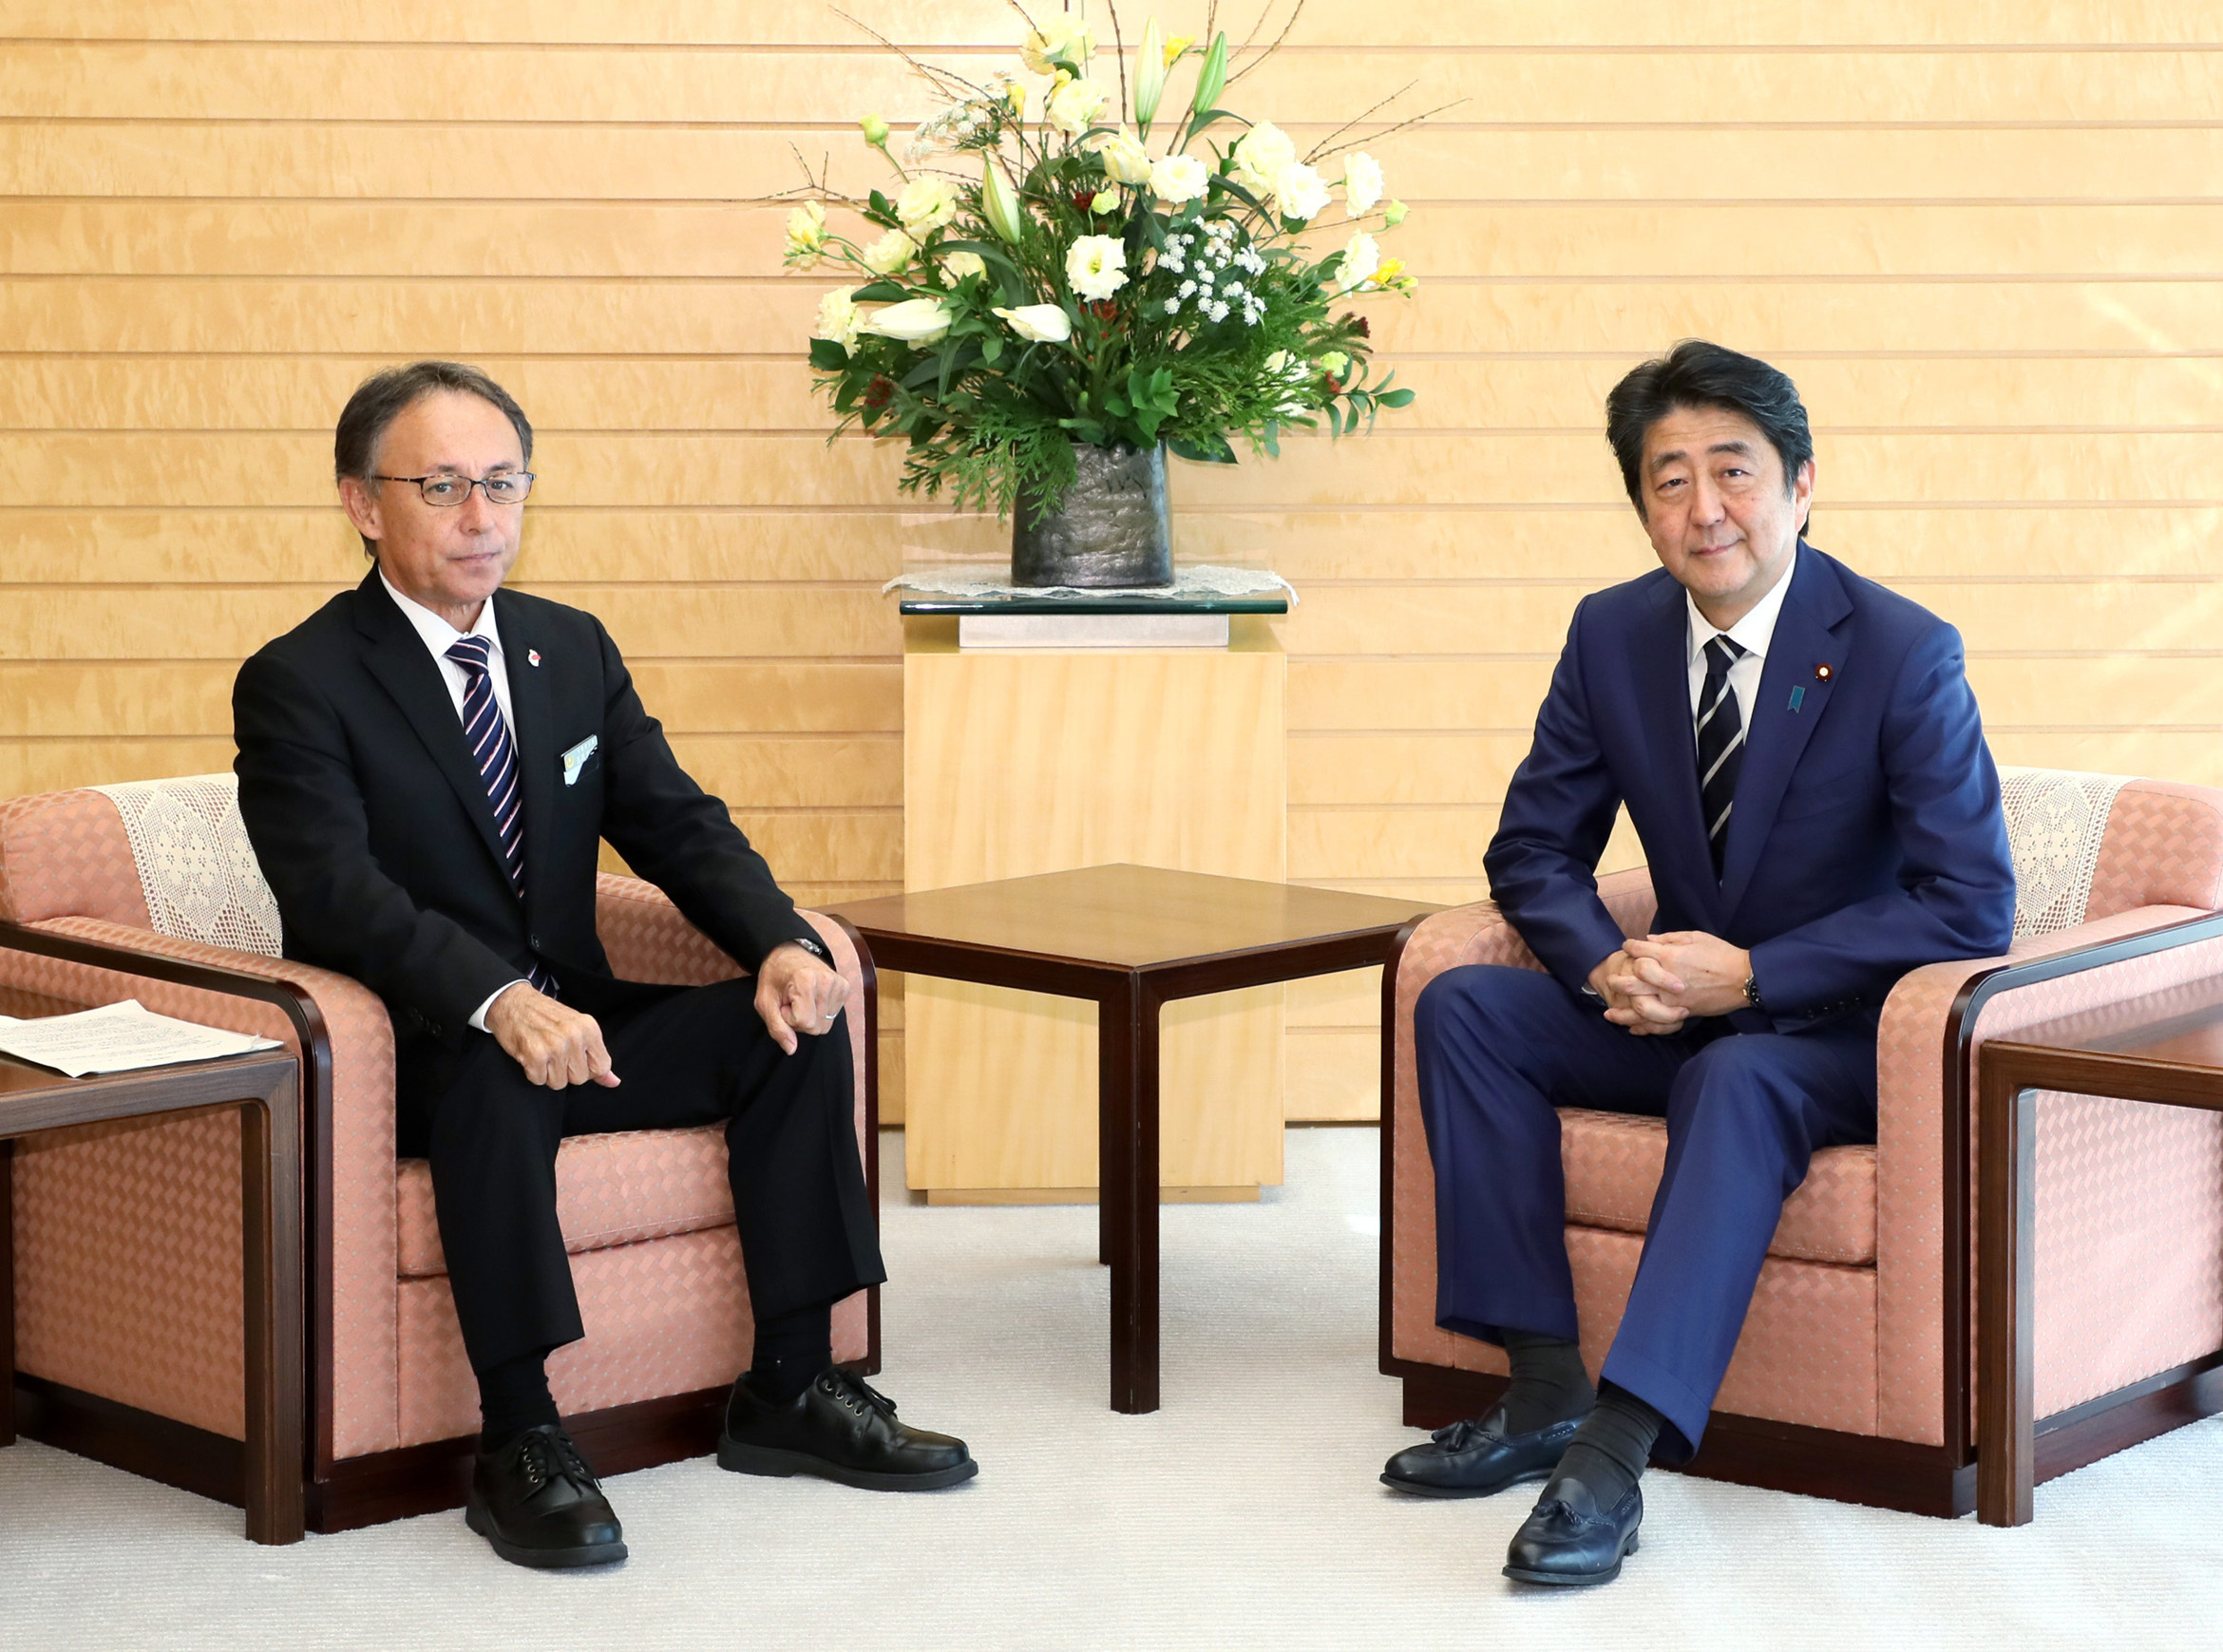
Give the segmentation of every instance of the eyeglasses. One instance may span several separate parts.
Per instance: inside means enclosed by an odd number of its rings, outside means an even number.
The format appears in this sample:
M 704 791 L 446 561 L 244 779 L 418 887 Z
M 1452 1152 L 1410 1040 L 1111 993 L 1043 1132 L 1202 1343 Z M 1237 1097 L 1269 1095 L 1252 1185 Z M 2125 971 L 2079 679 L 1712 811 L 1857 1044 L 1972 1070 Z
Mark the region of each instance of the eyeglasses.
M 458 506 L 466 501 L 474 487 L 482 489 L 489 503 L 500 505 L 522 503 L 529 496 L 535 480 L 534 473 L 518 471 L 473 479 L 454 474 L 440 474 L 413 477 L 372 475 L 372 480 L 415 484 L 426 503 L 438 507 Z

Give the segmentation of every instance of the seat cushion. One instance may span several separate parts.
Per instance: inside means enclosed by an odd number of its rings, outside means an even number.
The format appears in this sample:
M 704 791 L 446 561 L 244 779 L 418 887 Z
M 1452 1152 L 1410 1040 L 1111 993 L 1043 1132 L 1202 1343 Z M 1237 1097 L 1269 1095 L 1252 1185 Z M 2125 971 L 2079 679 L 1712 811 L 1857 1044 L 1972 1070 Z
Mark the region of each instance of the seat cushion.
M 1567 1214 L 1570 1224 L 1634 1233 L 1644 1233 L 1665 1157 L 1665 1127 L 1660 1119 L 1577 1109 L 1560 1109 Z M 1863 1145 L 1820 1149 L 1813 1156 L 1807 1180 L 1786 1202 L 1769 1254 L 1783 1258 L 1853 1265 L 1874 1265 L 1876 1252 L 1875 1148 Z
M 734 1217 L 721 1125 L 685 1129 L 635 1131 L 573 1137 L 563 1142 L 557 1158 L 559 1217 L 567 1250 L 575 1254 L 732 1224 Z M 401 1160 L 397 1166 L 398 1272 L 405 1279 L 446 1275 L 446 1269 L 436 1221 L 429 1168 L 424 1160 Z

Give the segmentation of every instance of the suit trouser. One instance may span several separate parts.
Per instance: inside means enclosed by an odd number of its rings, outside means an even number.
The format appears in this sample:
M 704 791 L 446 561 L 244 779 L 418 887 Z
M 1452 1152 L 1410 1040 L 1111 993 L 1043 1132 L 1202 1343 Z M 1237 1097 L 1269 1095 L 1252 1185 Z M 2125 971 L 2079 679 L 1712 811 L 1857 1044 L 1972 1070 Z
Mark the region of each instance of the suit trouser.
M 1448 970 L 1422 992 L 1415 1015 L 1419 1098 L 1435 1175 L 1438 1261 L 1437 1324 L 1455 1333 L 1497 1342 L 1508 1329 L 1576 1339 L 1577 1318 L 1566 1241 L 1559 1106 L 1664 1116 L 1668 1147 L 1637 1275 L 1602 1376 L 1658 1409 L 1670 1426 L 1656 1453 L 1671 1465 L 1694 1453 L 1738 1337 L 1784 1200 L 1804 1179 L 1814 1149 L 1875 1139 L 1877 1012 L 1857 1013 L 1794 1035 L 1737 1034 L 1723 1018 L 1704 1018 L 1679 1035 L 1637 1036 L 1604 1018 L 1600 1006 L 1541 973 L 1498 965 Z
M 598 1016 L 619 1086 L 574 1085 L 559 1091 L 534 1085 L 490 1035 L 469 1033 L 461 1050 L 437 1050 L 403 1063 L 398 1092 L 401 1152 L 429 1159 L 439 1226 L 465 1345 L 474 1370 L 579 1339 L 584 1333 L 557 1213 L 555 1158 L 564 1136 L 724 1123 L 732 1190 L 752 1311 L 758 1319 L 839 1299 L 885 1279 L 853 1122 L 854 1071 L 846 1018 L 825 1036 L 800 1035 L 796 1054 L 783 1054 L 753 1009 L 754 980 L 744 978 L 696 988 L 626 989 L 631 1001 Z

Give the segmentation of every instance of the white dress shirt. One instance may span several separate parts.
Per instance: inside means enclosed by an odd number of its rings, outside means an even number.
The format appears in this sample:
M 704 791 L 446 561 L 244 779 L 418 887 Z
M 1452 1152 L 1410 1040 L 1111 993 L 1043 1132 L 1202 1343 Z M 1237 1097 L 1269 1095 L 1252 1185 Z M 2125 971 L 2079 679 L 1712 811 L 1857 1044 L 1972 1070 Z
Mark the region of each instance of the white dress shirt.
M 1728 686 L 1736 696 L 1740 727 L 1748 730 L 1768 648 L 1795 570 L 1795 560 L 1788 564 L 1774 585 L 1751 610 L 1724 632 L 1706 619 L 1686 591 L 1689 702 L 1695 730 L 1706 671 L 1706 647 L 1715 636 L 1725 636 L 1746 651 L 1728 670 Z
M 508 679 L 492 600 L 483 601 L 478 617 L 468 633 L 457 630 L 447 619 L 403 594 L 379 569 L 380 582 L 420 636 L 441 671 L 461 726 L 469 674 L 462 665 L 447 657 L 447 650 L 466 636 L 483 636 L 489 644 L 488 675 L 500 713 L 515 737 Z M 496 998 L 518 981 L 509 982 L 497 989 L 471 1014 L 467 1024 L 482 1032 L 487 1032 L 484 1016 Z

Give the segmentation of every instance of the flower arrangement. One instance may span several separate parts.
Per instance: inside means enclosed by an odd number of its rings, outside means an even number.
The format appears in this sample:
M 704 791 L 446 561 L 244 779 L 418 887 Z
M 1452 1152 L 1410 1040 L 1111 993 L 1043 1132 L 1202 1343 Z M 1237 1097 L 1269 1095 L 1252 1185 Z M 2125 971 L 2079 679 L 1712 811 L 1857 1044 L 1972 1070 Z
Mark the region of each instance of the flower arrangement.
M 1370 154 L 1330 139 L 1302 157 L 1281 128 L 1221 108 L 1231 51 L 1223 31 L 1202 49 L 1148 23 L 1130 69 L 1124 51 L 1102 52 L 1093 28 L 1069 13 L 1035 25 L 1020 49 L 1032 81 L 999 71 L 979 85 L 910 59 L 952 103 L 915 131 L 898 159 L 885 122 L 867 116 L 862 135 L 895 169 L 893 191 L 846 199 L 816 179 L 788 222 L 786 264 L 800 271 L 833 263 L 860 279 L 824 295 L 809 357 L 840 423 L 909 442 L 901 489 L 1005 513 L 1023 496 L 1046 516 L 1074 483 L 1075 446 L 1169 450 L 1191 460 L 1234 464 L 1233 437 L 1276 456 L 1281 430 L 1326 424 L 1333 436 L 1370 427 L 1378 408 L 1407 406 L 1414 392 L 1374 378 L 1367 320 L 1344 305 L 1358 295 L 1411 293 L 1416 282 L 1376 239 L 1406 218 Z M 1340 245 L 1316 258 L 1305 243 L 1340 197 Z M 1177 71 L 1193 62 L 1195 80 L 1185 103 L 1168 99 Z M 864 226 L 851 232 L 828 218 L 828 203 L 849 207 Z

